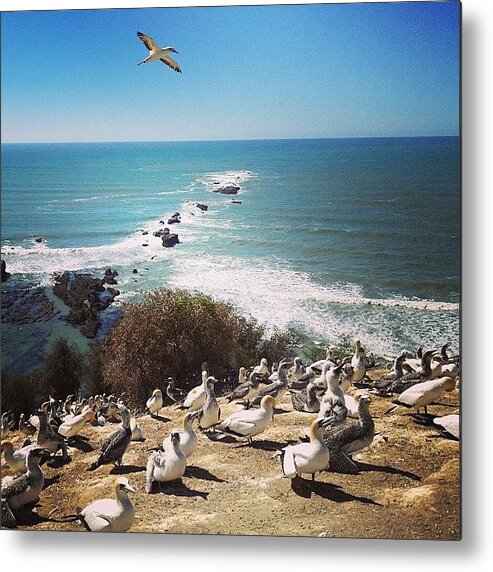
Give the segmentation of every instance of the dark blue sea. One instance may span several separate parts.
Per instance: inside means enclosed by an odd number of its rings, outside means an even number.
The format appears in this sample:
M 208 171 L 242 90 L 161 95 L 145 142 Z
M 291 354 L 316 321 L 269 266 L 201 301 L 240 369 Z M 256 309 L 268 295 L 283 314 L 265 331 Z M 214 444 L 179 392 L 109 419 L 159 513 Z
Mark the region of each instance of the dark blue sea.
M 413 349 L 421 343 L 430 348 L 449 341 L 456 350 L 459 346 L 460 246 L 460 153 L 458 137 L 388 138 L 187 142 L 58 144 L 2 144 L 1 213 L 2 254 L 13 280 L 50 284 L 56 271 L 89 269 L 98 272 L 108 266 L 119 270 L 120 301 L 138 298 L 142 293 L 163 286 L 187 288 L 233 302 L 242 311 L 271 326 L 298 328 L 319 342 L 335 342 L 344 334 L 358 335 L 369 351 L 390 357 L 404 347 Z M 168 250 L 151 233 L 178 210 L 183 221 L 173 227 L 182 243 Z M 17 360 L 12 327 L 2 328 L 3 360 Z M 241 186 L 237 197 L 212 192 L 220 185 L 231 182 Z M 209 205 L 205 213 L 196 208 L 196 202 Z M 52 337 L 68 326 L 58 326 Z

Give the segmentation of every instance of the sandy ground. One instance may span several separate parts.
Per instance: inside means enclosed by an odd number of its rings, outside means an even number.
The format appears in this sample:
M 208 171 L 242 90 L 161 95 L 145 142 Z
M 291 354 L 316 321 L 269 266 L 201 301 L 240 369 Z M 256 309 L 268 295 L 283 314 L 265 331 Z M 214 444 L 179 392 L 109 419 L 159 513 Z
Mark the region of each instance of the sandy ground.
M 418 425 L 408 410 L 402 408 L 390 415 L 384 415 L 391 405 L 389 399 L 372 396 L 371 412 L 375 420 L 377 434 L 370 448 L 354 457 L 360 468 L 359 475 L 344 475 L 326 471 L 318 475 L 315 484 L 306 479 L 295 485 L 282 474 L 276 451 L 305 433 L 315 415 L 293 411 L 287 394 L 279 406 L 273 425 L 250 446 L 244 446 L 230 438 L 218 441 L 201 434 L 197 450 L 191 458 L 181 484 L 163 486 L 161 490 L 149 495 L 145 493 L 145 469 L 149 447 L 156 445 L 176 427 L 181 427 L 183 412 L 172 407 L 162 408 L 160 420 L 145 415 L 138 418 L 146 441 L 130 443 L 122 467 L 102 466 L 92 473 L 86 469 L 97 456 L 101 440 L 115 430 L 114 423 L 102 428 L 89 426 L 84 428 L 77 448 L 70 448 L 71 462 L 45 468 L 46 483 L 38 504 L 33 511 L 23 516 L 19 528 L 29 530 L 84 530 L 82 525 L 71 517 L 78 506 L 83 507 L 98 498 L 112 497 L 114 477 L 123 473 L 138 492 L 133 497 L 137 515 L 130 531 L 139 532 L 348 537 L 456 540 L 460 538 L 460 494 L 459 443 L 441 436 L 433 427 Z M 433 415 L 445 415 L 453 412 L 459 399 L 455 391 L 428 409 Z M 223 418 L 239 407 L 220 398 Z M 12 433 L 12 439 L 18 447 L 23 439 L 18 433 Z M 2 477 L 10 473 L 2 459 Z

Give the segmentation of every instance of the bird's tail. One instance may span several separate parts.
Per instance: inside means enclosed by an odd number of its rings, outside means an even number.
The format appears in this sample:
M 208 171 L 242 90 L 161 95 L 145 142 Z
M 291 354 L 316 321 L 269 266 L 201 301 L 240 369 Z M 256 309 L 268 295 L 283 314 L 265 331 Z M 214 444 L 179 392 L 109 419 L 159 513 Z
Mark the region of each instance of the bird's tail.
M 400 405 L 398 402 L 394 401 L 392 402 L 397 404 L 387 410 L 385 413 L 385 415 L 391 414 L 395 412 L 400 406 Z
M 100 458 L 97 459 L 97 460 L 92 463 L 88 469 L 90 471 L 92 471 L 96 469 L 100 466 Z

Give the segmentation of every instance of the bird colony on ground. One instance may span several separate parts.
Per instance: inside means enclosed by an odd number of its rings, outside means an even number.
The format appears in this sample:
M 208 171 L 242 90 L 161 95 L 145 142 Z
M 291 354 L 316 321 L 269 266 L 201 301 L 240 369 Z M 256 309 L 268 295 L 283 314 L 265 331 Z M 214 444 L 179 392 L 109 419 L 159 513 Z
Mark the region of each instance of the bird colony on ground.
M 125 466 L 125 454 L 131 442 L 144 440 L 142 428 L 138 421 L 139 416 L 149 415 L 159 427 L 165 427 L 160 412 L 165 406 L 184 411 L 181 429 L 163 429 L 161 442 L 147 448 L 145 490 L 137 490 L 126 477 L 120 476 L 114 480 L 114 498 L 95 499 L 91 504 L 67 516 L 79 521 L 87 530 L 97 532 L 123 532 L 131 529 L 136 514 L 131 495 L 165 492 L 182 478 L 200 440 L 235 442 L 236 455 L 241 462 L 242 447 L 249 447 L 273 422 L 282 398 L 289 395 L 293 411 L 307 413 L 306 435 L 285 435 L 286 446 L 281 445 L 271 461 L 279 463 L 279 474 L 304 486 L 311 485 L 302 475 L 315 479 L 317 474 L 327 471 L 358 474 L 358 463 L 352 456 L 370 446 L 375 436 L 375 427 L 371 412 L 371 394 L 390 398 L 392 404 L 385 415 L 389 415 L 403 407 L 413 410 L 417 421 L 433 427 L 452 439 L 459 440 L 459 413 L 437 418 L 427 410 L 447 392 L 459 391 L 459 356 L 449 356 L 446 344 L 440 351 L 418 349 L 416 354 L 404 350 L 387 367 L 385 375 L 371 379 L 368 373 L 376 365 L 368 357 L 360 342 L 356 339 L 354 355 L 338 360 L 334 357 L 334 347 L 327 348 L 325 359 L 305 366 L 300 358 L 286 359 L 270 366 L 264 357 L 257 366 L 239 368 L 235 387 L 228 395 L 216 396 L 215 389 L 217 381 L 208 370 L 207 363 L 202 364 L 201 383 L 186 393 L 175 385 L 175 379 L 169 378 L 156 388 L 145 404 L 145 413 L 131 412 L 123 396 L 96 395 L 81 400 L 70 394 L 62 403 L 51 398 L 27 419 L 23 413 L 16 422 L 8 411 L 2 415 L 1 444 L 4 460 L 14 475 L 5 476 L 1 483 L 1 522 L 4 527 L 16 528 L 18 516 L 33 508 L 43 495 L 44 482 L 43 463 L 61 463 L 60 478 L 64 478 L 63 467 L 71 461 L 68 449 L 83 437 L 78 434 L 88 423 L 96 428 L 118 423 L 118 428 L 94 447 L 100 451 L 94 461 L 87 463 L 87 470 L 96 471 L 103 465 Z M 234 402 L 238 409 L 224 418 L 221 414 L 221 403 L 227 405 Z M 12 441 L 17 431 L 26 439 L 17 451 Z

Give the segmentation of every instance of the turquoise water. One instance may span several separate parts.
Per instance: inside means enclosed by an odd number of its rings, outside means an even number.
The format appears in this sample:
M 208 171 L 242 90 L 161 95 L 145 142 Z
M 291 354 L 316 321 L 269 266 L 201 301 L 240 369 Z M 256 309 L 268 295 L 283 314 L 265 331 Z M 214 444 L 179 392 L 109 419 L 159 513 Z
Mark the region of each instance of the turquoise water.
M 118 270 L 122 301 L 160 286 L 186 287 L 232 301 L 242 310 L 273 326 L 303 328 L 316 339 L 335 340 L 344 333 L 359 335 L 368 349 L 388 356 L 403 348 L 449 342 L 457 349 L 459 340 L 460 240 L 459 139 L 454 137 L 436 138 L 394 138 L 205 142 L 2 145 L 2 254 L 14 279 L 27 276 L 49 285 L 53 272 L 69 269 L 100 269 L 110 265 Z M 182 214 L 182 223 L 173 227 L 183 244 L 167 250 L 151 233 L 176 210 Z M 236 182 L 242 187 L 237 197 L 212 193 L 218 182 Z M 202 213 L 193 203 L 207 203 L 209 210 Z M 33 241 L 37 235 L 46 239 L 41 245 Z

